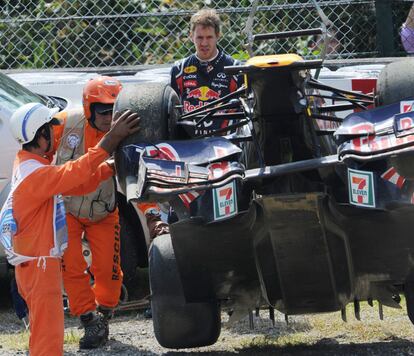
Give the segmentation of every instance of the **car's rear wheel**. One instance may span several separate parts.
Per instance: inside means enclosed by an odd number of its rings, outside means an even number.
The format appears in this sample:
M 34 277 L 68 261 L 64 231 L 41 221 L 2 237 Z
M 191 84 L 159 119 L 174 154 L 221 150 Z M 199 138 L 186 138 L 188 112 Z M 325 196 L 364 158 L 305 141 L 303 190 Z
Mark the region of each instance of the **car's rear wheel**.
M 380 105 L 388 105 L 409 97 L 414 97 L 414 59 L 409 59 L 391 63 L 384 67 L 379 76 L 377 83 L 377 103 Z
M 216 342 L 220 334 L 221 327 L 220 310 L 218 303 L 215 301 L 200 303 L 188 303 L 186 302 L 170 235 L 163 235 L 156 238 L 151 246 L 149 259 L 152 313 L 155 335 L 161 346 L 168 348 L 185 348 L 198 347 L 210 345 Z
M 163 83 L 138 83 L 124 87 L 118 96 L 113 109 L 120 112 L 129 109 L 140 114 L 140 130 L 122 141 L 115 153 L 115 158 L 118 181 L 123 193 L 126 194 L 126 177 L 131 176 L 136 179 L 138 167 L 138 160 L 131 163 L 121 150 L 128 144 L 149 143 L 169 139 L 174 135 L 175 123 L 179 114 L 177 107 L 179 103 L 178 96 L 171 87 Z M 137 285 L 137 266 L 144 267 L 148 266 L 147 244 L 140 220 L 133 206 L 128 202 L 123 194 L 118 194 L 118 201 L 121 230 L 121 262 L 124 275 L 124 280 L 130 296 L 141 295 L 141 286 Z
M 126 185 L 125 181 L 127 176 L 131 174 L 131 166 L 127 160 L 122 155 L 122 148 L 127 145 L 141 143 L 151 143 L 158 141 L 176 138 L 177 122 L 179 115 L 179 99 L 176 93 L 170 86 L 163 83 L 140 83 L 138 84 L 130 85 L 123 88 L 118 96 L 114 106 L 114 112 L 121 111 L 128 109 L 138 113 L 140 118 L 140 130 L 122 141 L 115 153 L 116 166 L 119 183 L 124 193 Z
M 386 66 L 381 72 L 377 82 L 377 105 L 387 105 L 401 101 L 408 98 L 414 98 L 414 59 L 401 60 L 403 61 L 394 62 Z M 407 179 L 414 180 L 414 152 L 407 152 L 407 153 L 395 155 L 390 158 L 390 163 L 397 171 L 401 175 Z M 410 111 L 414 108 L 413 106 Z
M 414 324 L 414 281 L 406 281 L 405 285 L 404 286 L 404 293 L 406 300 L 406 302 L 407 314 L 412 324 Z

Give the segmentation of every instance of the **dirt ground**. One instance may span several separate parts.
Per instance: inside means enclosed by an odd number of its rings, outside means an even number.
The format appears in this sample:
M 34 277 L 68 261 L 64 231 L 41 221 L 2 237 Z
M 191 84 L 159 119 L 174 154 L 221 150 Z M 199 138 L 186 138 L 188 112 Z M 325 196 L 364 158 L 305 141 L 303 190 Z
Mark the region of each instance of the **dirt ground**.
M 284 315 L 276 312 L 275 326 L 269 319 L 267 311 L 261 311 L 259 316 L 254 318 L 254 329 L 250 329 L 248 317 L 230 326 L 226 321 L 228 316 L 223 312 L 222 332 L 217 343 L 212 346 L 188 350 L 168 350 L 160 347 L 154 336 L 151 319 L 146 319 L 141 311 L 119 312 L 110 323 L 110 339 L 106 346 L 98 350 L 86 352 L 78 350 L 77 343 L 82 334 L 77 319 L 67 316 L 65 324 L 65 355 L 188 355 L 266 355 L 270 354 L 285 355 L 414 355 L 414 329 L 406 315 L 405 306 L 401 309 L 384 308 L 385 317 L 383 321 L 379 320 L 377 306 L 371 307 L 363 303 L 361 311 L 361 321 L 357 321 L 352 314 L 352 307 L 348 307 L 348 323 L 343 323 L 339 312 L 335 313 L 305 316 L 290 316 L 288 325 L 285 321 Z M 11 309 L 11 303 L 1 281 L 0 296 L 0 355 L 27 355 L 28 333 Z

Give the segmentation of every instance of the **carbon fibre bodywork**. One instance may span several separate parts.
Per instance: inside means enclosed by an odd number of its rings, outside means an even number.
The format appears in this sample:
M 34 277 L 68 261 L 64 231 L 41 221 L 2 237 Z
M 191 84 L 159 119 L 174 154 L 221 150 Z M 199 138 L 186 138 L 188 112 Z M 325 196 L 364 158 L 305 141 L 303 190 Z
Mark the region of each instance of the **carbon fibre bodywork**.
M 186 299 L 189 303 L 220 299 L 227 307 L 252 309 L 266 303 L 287 315 L 337 311 L 355 300 L 377 300 L 386 306 L 397 307 L 392 295 L 402 292 L 400 288 L 412 275 L 414 266 L 414 248 L 410 236 L 414 207 L 406 207 L 392 212 L 378 211 L 368 212 L 354 207 L 336 205 L 325 193 L 312 193 L 301 195 L 273 195 L 260 198 L 251 205 L 248 211 L 239 214 L 236 218 L 213 225 L 207 225 L 200 219 L 183 220 L 171 226 L 172 240 Z
M 231 110 L 228 117 L 237 122 L 222 130 L 182 143 L 135 137 L 136 145 L 143 147 L 135 161 L 132 173 L 124 163 L 125 172 L 118 171 L 119 177 L 132 177 L 128 198 L 133 201 L 163 199 L 175 210 L 176 220 L 170 224 L 170 235 L 161 237 L 153 243 L 152 275 L 155 316 L 156 334 L 159 342 L 166 347 L 190 347 L 184 333 L 176 335 L 172 342 L 168 338 L 169 324 L 164 321 L 171 309 L 184 313 L 189 325 L 196 325 L 189 308 L 194 305 L 212 311 L 208 320 L 213 320 L 218 306 L 240 316 L 258 308 L 274 308 L 288 315 L 345 310 L 347 303 L 355 302 L 355 313 L 359 318 L 359 302 L 377 300 L 382 305 L 399 307 L 399 294 L 405 292 L 411 305 L 410 295 L 404 287 L 414 282 L 414 241 L 409 237 L 414 225 L 414 174 L 411 165 L 414 130 L 413 101 L 409 98 L 386 106 L 374 108 L 374 96 L 330 88 L 311 77 L 309 69 L 319 64 L 314 61 L 303 61 L 299 57 L 279 55 L 266 59 L 262 66 L 259 59 L 227 71 L 245 75 L 246 87 L 190 113 L 176 116 L 175 127 L 200 124 L 205 120 L 224 120 L 223 110 Z M 219 155 L 215 147 L 218 135 L 240 149 Z M 213 333 L 197 346 L 211 344 L 218 327 L 210 324 Z M 334 112 L 350 109 L 356 111 L 342 120 Z M 175 283 L 164 278 L 164 272 L 175 270 Z M 325 98 L 348 102 L 326 106 Z M 174 297 L 178 304 L 167 304 L 167 298 Z M 124 103 L 129 95 L 126 91 L 120 95 Z M 173 156 L 166 158 L 167 151 L 176 152 Z M 185 154 L 177 153 L 184 148 Z

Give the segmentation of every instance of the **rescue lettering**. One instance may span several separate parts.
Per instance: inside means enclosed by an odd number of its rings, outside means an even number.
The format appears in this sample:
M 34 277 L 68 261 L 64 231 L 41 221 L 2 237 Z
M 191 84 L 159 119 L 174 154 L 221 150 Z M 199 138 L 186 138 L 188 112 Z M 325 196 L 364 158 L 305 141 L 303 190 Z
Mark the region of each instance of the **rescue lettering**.
M 117 268 L 114 266 L 112 270 L 112 280 L 118 280 L 120 279 Z
M 120 255 L 119 257 L 120 247 L 120 242 L 119 231 L 120 227 L 117 223 L 117 225 L 115 225 L 115 231 L 114 236 L 115 234 L 114 252 L 113 259 L 112 276 L 112 280 L 119 280 L 120 278 L 119 274 Z

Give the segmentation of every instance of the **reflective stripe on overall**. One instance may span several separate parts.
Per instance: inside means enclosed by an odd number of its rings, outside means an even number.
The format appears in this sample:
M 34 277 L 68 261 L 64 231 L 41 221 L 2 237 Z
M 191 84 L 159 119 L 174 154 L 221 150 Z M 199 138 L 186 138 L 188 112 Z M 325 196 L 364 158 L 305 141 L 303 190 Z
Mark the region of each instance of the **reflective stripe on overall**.
M 39 265 L 42 260 L 45 269 L 45 258 L 60 258 L 67 246 L 67 230 L 65 210 L 62 197 L 61 195 L 54 195 L 54 202 L 53 223 L 54 239 L 54 245 L 48 256 L 28 256 L 22 255 L 13 249 L 13 237 L 16 233 L 18 228 L 16 221 L 13 214 L 13 193 L 22 181 L 32 173 L 45 165 L 35 160 L 31 159 L 23 162 L 16 167 L 12 180 L 11 190 L 0 213 L 0 240 L 5 249 L 8 262 L 15 266 L 28 261 L 39 259 Z

